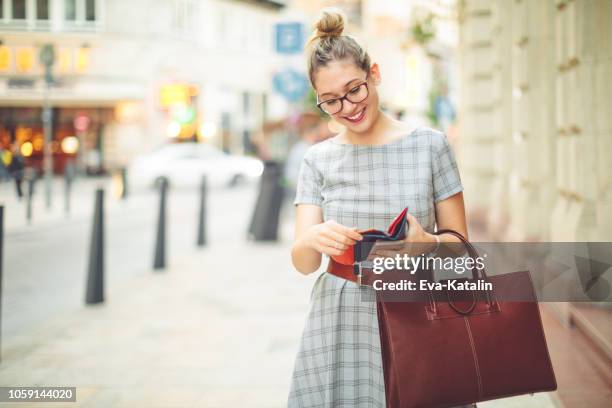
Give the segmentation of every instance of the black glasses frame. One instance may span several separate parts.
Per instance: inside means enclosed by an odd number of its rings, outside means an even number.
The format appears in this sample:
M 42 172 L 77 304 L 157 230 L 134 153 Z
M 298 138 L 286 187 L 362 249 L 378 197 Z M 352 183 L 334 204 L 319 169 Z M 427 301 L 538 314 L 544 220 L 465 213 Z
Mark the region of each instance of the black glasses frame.
M 336 98 L 331 98 L 317 103 L 316 106 L 323 112 L 329 115 L 332 115 L 342 111 L 343 107 L 343 102 L 345 99 L 352 103 L 359 103 L 365 100 L 369 95 L 368 79 L 368 75 L 364 82 L 351 88 L 344 96 Z M 355 101 L 351 100 L 348 95 L 357 88 L 365 85 L 366 89 L 366 96 L 359 100 Z M 330 113 L 324 110 L 321 105 L 328 102 L 338 100 L 340 101 L 340 108 L 336 112 Z

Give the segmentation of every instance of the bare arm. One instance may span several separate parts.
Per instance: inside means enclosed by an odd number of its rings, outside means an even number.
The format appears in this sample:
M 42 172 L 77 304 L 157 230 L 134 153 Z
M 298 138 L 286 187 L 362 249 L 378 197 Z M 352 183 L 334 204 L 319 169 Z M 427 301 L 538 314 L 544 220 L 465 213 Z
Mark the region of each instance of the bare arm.
M 468 236 L 466 221 L 464 201 L 462 191 L 435 204 L 436 218 L 438 230 L 447 229 L 451 229 L 456 231 L 464 236 L 467 241 L 469 239 Z M 440 237 L 441 242 L 459 242 L 459 240 L 453 236 L 448 234 L 442 234 Z
M 437 230 L 450 229 L 460 233 L 467 240 L 469 240 L 467 229 L 463 193 L 461 192 L 450 197 L 435 204 Z M 439 257 L 456 256 L 460 256 L 465 253 L 465 249 L 462 244 L 458 249 L 455 245 L 448 245 L 440 247 L 437 253 Z M 462 242 L 458 238 L 451 234 L 441 234 L 439 237 L 441 243 L 458 243 Z
M 306 245 L 304 241 L 304 232 L 312 226 L 323 222 L 322 208 L 318 206 L 307 204 L 302 204 L 297 206 L 296 211 L 295 238 L 291 253 L 292 257 L 292 262 L 295 268 L 302 274 L 308 274 L 317 270 L 321 264 L 322 254 Z
M 450 229 L 457 231 L 468 240 L 463 197 L 463 193 L 461 192 L 440 201 L 435 204 L 437 230 Z M 422 243 L 432 243 L 435 247 L 436 241 L 434 234 L 426 232 L 412 214 L 407 214 L 409 225 L 407 242 Z M 440 242 L 459 243 L 459 239 L 450 234 L 439 234 Z

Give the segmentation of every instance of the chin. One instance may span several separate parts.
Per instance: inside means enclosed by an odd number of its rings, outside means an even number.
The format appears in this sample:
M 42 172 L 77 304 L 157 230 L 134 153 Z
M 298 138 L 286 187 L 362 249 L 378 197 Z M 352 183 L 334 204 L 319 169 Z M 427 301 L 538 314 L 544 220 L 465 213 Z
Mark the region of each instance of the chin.
M 370 124 L 365 121 L 364 122 L 358 125 L 346 125 L 347 129 L 349 129 L 352 133 L 359 134 L 366 133 L 370 130 L 371 126 Z
M 341 123 L 349 130 L 354 133 L 365 133 L 370 129 L 374 119 L 371 110 L 372 108 L 369 106 L 365 106 L 365 113 L 363 118 L 360 122 L 354 123 L 342 117 Z

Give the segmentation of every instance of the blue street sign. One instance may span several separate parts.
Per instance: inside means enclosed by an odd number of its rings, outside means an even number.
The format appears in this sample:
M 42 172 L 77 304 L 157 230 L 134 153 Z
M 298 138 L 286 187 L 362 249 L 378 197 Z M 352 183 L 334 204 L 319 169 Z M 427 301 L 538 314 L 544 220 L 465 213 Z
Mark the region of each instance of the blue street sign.
M 274 90 L 284 96 L 289 102 L 296 102 L 303 98 L 307 92 L 309 87 L 308 80 L 305 75 L 291 68 L 286 68 L 274 75 L 273 80 L 273 84 Z
M 302 23 L 295 22 L 293 23 L 279 23 L 275 25 L 276 39 L 276 52 L 280 54 L 295 54 L 301 52 L 304 44 L 303 27 Z

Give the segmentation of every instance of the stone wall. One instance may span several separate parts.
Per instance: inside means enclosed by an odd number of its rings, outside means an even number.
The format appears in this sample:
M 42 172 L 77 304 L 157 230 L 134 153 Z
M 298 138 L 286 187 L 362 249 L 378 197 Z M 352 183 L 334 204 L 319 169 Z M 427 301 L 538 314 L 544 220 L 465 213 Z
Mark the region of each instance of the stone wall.
M 489 237 L 501 240 L 603 241 L 612 239 L 611 169 L 612 144 L 612 3 L 607 0 L 571 1 L 550 0 L 544 1 L 468 0 L 460 3 L 461 101 L 460 105 L 461 135 L 459 154 L 469 218 L 474 223 L 486 226 Z

